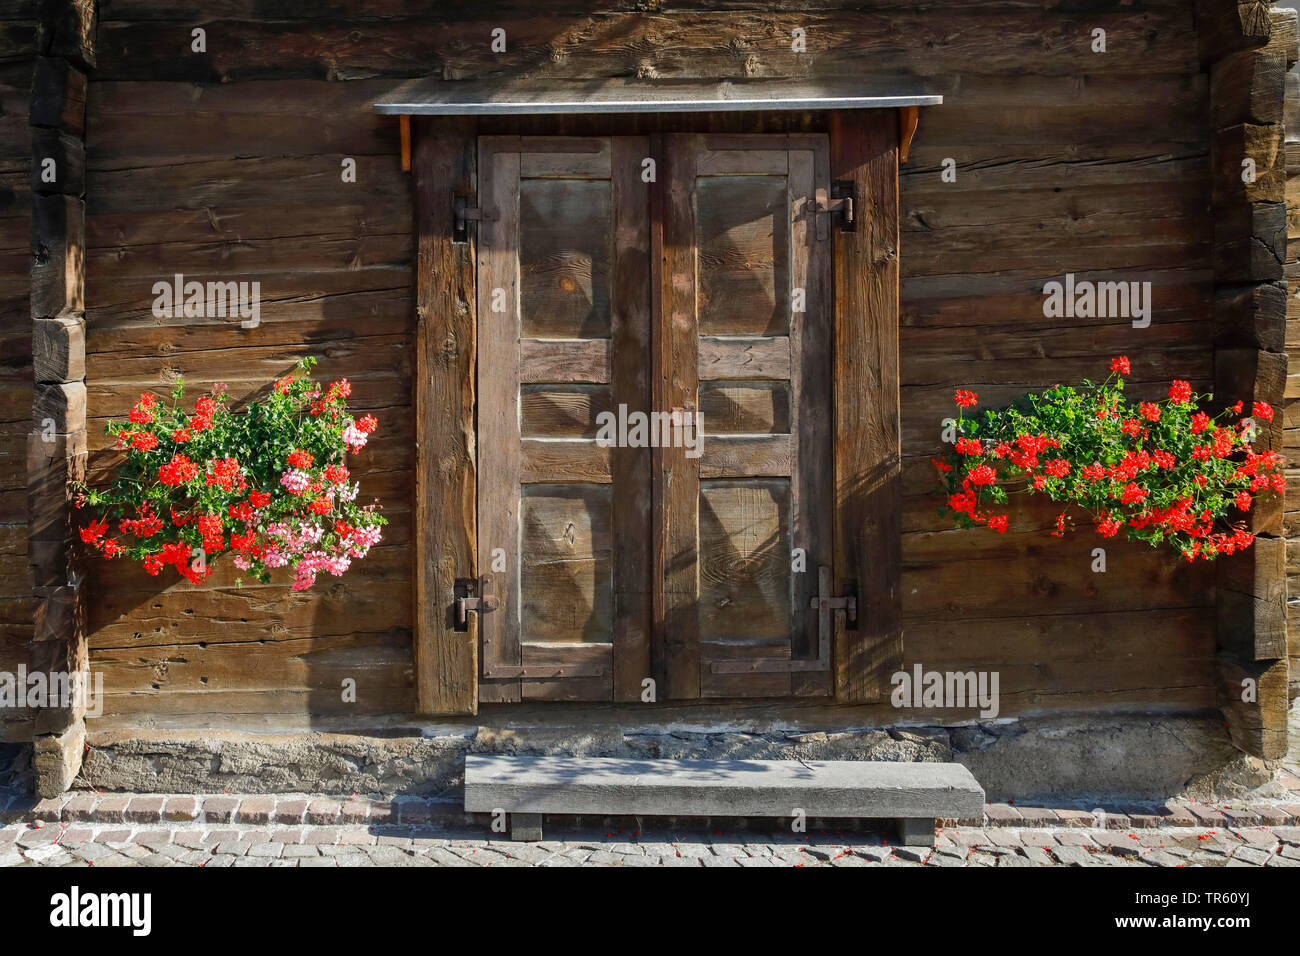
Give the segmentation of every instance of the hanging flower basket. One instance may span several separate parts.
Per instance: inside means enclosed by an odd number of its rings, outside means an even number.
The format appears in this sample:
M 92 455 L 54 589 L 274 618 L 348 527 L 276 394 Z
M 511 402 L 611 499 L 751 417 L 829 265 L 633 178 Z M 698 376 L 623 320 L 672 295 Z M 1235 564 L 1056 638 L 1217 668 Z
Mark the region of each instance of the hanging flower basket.
M 1064 385 L 1026 396 L 1012 407 L 966 416 L 979 399 L 973 391 L 959 389 L 953 397 L 959 408 L 953 450 L 933 461 L 945 480 L 949 497 L 938 513 L 952 515 L 962 527 L 981 525 L 1005 534 L 1010 516 L 1001 512 L 1015 493 L 1039 494 L 1066 505 L 1056 520 L 1052 535 L 1064 535 L 1073 510 L 1087 515 L 1105 539 L 1124 532 L 1127 537 L 1156 547 L 1167 544 L 1189 561 L 1214 558 L 1250 547 L 1254 540 L 1242 517 L 1262 494 L 1281 494 L 1285 489 L 1284 458 L 1275 452 L 1256 453 L 1252 447 L 1260 420 L 1272 421 L 1275 412 L 1266 402 L 1255 402 L 1248 417 L 1241 402 L 1211 417 L 1197 406 L 1214 396 L 1194 394 L 1188 381 L 1173 381 L 1166 400 L 1133 404 L 1124 400 L 1124 376 L 1131 372 L 1127 356 L 1112 360 L 1110 376 L 1101 384 Z
M 354 420 L 345 407 L 352 388 L 344 378 L 323 389 L 308 377 L 316 359 L 308 358 L 297 365 L 303 377 L 288 376 L 276 382 L 267 397 L 232 412 L 222 383 L 195 401 L 192 412 L 182 409 L 183 382 L 172 389 L 170 405 L 151 392 L 143 393 L 125 421 L 111 421 L 105 429 L 126 456 L 106 490 L 79 486 L 75 503 L 95 516 L 81 531 L 81 540 L 105 558 L 137 561 L 154 577 L 169 565 L 194 584 L 207 579 L 217 558 L 229 553 L 240 577 L 268 583 L 273 569 L 287 567 L 293 572 L 293 590 L 309 589 L 321 571 L 338 576 L 379 541 L 384 523 L 377 503 L 358 506 L 359 484 L 352 481 L 345 461 L 347 453 L 360 451 L 378 425 L 373 415 Z

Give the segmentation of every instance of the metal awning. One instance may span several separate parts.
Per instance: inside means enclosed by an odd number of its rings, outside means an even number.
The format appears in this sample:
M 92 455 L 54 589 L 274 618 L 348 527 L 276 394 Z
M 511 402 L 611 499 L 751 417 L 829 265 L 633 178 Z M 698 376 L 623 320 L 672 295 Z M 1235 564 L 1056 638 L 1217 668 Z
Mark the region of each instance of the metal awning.
M 932 106 L 942 104 L 942 96 L 915 91 L 870 89 L 854 78 L 823 80 L 688 81 L 615 78 L 586 81 L 562 81 L 542 79 L 517 79 L 498 81 L 447 81 L 439 79 L 420 79 L 406 82 L 373 104 L 376 113 L 392 115 L 533 115 L 548 114 L 860 109 Z

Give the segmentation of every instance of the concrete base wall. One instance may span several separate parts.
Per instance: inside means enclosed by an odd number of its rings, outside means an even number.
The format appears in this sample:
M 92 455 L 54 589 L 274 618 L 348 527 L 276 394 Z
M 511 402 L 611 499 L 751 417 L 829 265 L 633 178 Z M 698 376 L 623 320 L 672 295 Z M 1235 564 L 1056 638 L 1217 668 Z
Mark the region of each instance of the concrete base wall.
M 1002 721 L 954 728 L 845 728 L 818 730 L 772 726 L 719 727 L 660 725 L 620 726 L 595 719 L 560 726 L 538 723 L 503 726 L 472 723 L 425 725 L 387 736 L 327 732 L 256 733 L 228 730 L 114 730 L 93 734 L 76 786 L 106 791 L 251 794 L 288 792 L 457 795 L 462 784 L 465 753 L 534 753 L 636 758 L 693 758 L 920 761 L 957 761 L 969 767 L 992 801 L 1102 797 L 1145 799 L 1269 796 L 1275 767 L 1233 749 L 1220 717 L 1117 717 Z

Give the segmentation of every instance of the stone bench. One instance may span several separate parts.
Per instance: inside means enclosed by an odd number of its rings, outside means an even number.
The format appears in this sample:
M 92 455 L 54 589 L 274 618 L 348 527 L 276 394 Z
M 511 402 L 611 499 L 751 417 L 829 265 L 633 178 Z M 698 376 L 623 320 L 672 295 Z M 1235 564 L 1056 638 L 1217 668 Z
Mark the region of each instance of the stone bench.
M 807 818 L 884 818 L 897 820 L 903 845 L 933 845 L 936 818 L 981 817 L 986 795 L 967 768 L 955 763 L 762 760 L 650 760 L 548 756 L 468 755 L 463 803 L 467 812 L 509 813 L 513 840 L 541 840 L 543 814 L 795 817 L 801 810 Z

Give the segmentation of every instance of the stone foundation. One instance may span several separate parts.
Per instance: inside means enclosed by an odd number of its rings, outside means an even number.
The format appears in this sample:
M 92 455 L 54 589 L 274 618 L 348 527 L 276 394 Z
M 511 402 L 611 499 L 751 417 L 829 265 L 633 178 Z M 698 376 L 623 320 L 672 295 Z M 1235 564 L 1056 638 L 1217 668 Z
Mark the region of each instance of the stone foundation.
M 1233 748 L 1220 717 L 1113 717 L 1003 721 L 958 727 L 804 729 L 749 723 L 745 726 L 617 725 L 597 718 L 564 724 L 442 724 L 413 727 L 392 737 L 330 732 L 280 733 L 156 729 L 92 733 L 76 788 L 144 793 L 293 793 L 458 796 L 466 753 L 546 753 L 629 758 L 956 761 L 968 766 L 992 801 L 1099 797 L 1150 800 L 1272 796 L 1274 767 Z

